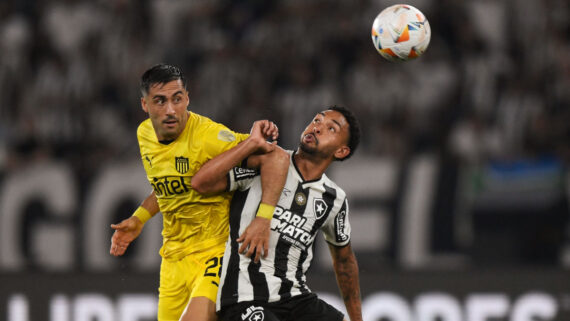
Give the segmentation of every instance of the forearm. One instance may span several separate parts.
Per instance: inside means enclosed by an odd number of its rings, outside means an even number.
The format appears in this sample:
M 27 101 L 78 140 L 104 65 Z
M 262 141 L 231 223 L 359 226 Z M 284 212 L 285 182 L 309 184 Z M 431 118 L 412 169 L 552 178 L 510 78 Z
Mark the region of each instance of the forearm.
M 346 309 L 351 321 L 362 321 L 361 303 L 361 299 L 359 281 L 358 265 L 355 257 L 351 249 L 349 248 L 345 255 L 337 256 L 335 260 L 333 257 L 333 264 L 339 289 L 346 307 Z
M 264 155 L 263 160 L 260 165 L 260 169 L 262 190 L 262 195 L 261 202 L 268 205 L 276 206 L 285 184 L 287 176 L 289 164 L 289 154 L 280 148 L 276 148 L 273 152 Z
M 220 192 L 225 188 L 226 176 L 229 171 L 240 163 L 244 159 L 255 151 L 260 147 L 253 141 L 247 139 L 232 149 L 228 150 L 205 163 L 196 174 L 192 177 L 191 182 L 192 188 L 201 193 L 209 193 Z
M 149 213 L 152 216 L 157 215 L 155 214 L 159 212 L 159 207 L 155 192 L 153 191 L 148 197 L 144 199 L 140 206 L 145 208 Z
M 134 217 L 138 218 L 143 225 L 150 219 L 159 212 L 159 207 L 155 192 L 154 191 L 145 198 L 141 204 L 135 211 L 133 214 Z

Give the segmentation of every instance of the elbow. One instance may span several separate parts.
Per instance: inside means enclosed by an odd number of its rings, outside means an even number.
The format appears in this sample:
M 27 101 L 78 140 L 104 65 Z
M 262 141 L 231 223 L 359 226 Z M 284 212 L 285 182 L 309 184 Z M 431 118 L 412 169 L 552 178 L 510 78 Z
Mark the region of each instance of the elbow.
M 210 192 L 207 187 L 210 184 L 208 184 L 202 179 L 198 176 L 194 176 L 191 180 L 191 185 L 192 189 L 201 194 L 205 194 Z
M 280 166 L 278 167 L 284 168 L 288 168 L 290 161 L 290 156 L 288 152 L 287 152 L 283 149 L 279 147 L 277 147 L 271 154 L 271 161 Z

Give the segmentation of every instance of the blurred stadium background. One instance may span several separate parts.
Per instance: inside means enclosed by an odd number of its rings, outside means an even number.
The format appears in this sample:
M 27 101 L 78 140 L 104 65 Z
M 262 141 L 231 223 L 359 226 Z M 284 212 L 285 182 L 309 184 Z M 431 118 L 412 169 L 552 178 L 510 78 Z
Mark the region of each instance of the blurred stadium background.
M 331 169 L 329 175 L 345 188 L 350 198 L 354 248 L 360 263 L 364 314 L 366 321 L 523 321 L 570 320 L 570 240 L 568 163 L 570 158 L 570 3 L 565 0 L 408 0 L 428 17 L 433 32 L 430 47 L 421 59 L 403 64 L 386 63 L 375 51 L 370 40 L 371 22 L 382 9 L 398 1 L 282 0 L 278 1 L 168 0 L 4 0 L 0 2 L 0 156 L 0 320 L 17 321 L 40 320 L 154 320 L 159 263 L 161 219 L 155 219 L 122 259 L 109 256 L 110 224 L 128 216 L 150 190 L 141 165 L 135 134 L 137 124 L 146 117 L 140 108 L 138 84 L 142 72 L 159 61 L 179 65 L 189 78 L 190 109 L 241 131 L 248 131 L 254 119 L 272 118 L 281 130 L 280 145 L 294 149 L 301 129 L 315 112 L 330 104 L 347 105 L 360 117 L 363 129 L 362 146 L 353 159 Z M 308 284 L 334 304 L 340 304 L 326 248 L 320 241 Z

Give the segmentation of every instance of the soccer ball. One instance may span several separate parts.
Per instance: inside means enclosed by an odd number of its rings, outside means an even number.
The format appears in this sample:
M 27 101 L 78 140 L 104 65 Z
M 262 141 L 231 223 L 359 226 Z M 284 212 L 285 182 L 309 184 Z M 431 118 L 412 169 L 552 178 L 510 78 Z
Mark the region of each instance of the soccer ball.
M 419 57 L 424 53 L 428 46 L 430 41 L 431 31 L 429 24 L 425 16 L 419 10 L 412 6 L 403 4 L 398 4 L 386 8 L 376 17 L 373 23 L 371 34 L 373 43 L 377 51 L 386 59 L 390 61 L 405 61 Z

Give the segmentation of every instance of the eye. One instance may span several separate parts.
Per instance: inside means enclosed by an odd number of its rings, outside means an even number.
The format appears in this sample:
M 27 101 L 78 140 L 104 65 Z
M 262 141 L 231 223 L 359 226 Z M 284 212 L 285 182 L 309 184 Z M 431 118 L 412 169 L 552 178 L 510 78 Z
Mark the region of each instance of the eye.
M 177 96 L 174 98 L 174 102 L 177 103 L 179 103 L 181 101 L 181 97 Z

